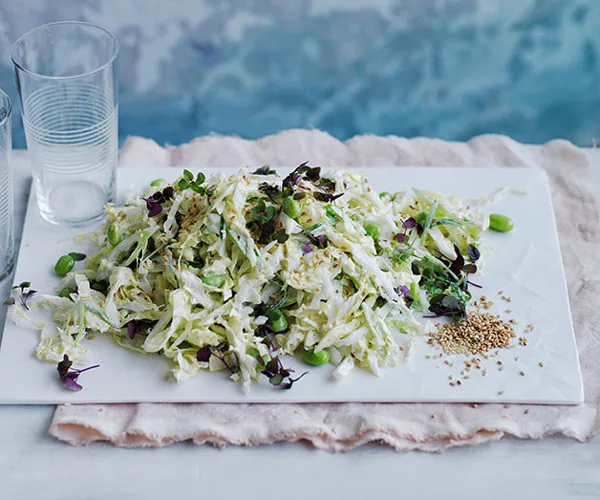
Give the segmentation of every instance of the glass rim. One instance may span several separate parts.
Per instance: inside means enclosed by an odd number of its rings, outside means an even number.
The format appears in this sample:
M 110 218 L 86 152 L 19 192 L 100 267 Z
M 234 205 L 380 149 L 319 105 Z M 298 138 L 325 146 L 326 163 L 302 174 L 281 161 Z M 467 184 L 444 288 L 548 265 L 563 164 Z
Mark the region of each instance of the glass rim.
M 2 99 L 6 100 L 7 105 L 6 108 L 6 114 L 0 121 L 0 127 L 3 127 L 10 118 L 11 117 L 12 109 L 12 101 L 6 92 L 1 89 L 0 90 L 0 100 Z
M 11 51 L 11 59 L 16 68 L 28 74 L 40 78 L 56 80 L 64 80 L 80 78 L 91 75 L 106 68 L 114 62 L 118 56 L 120 48 L 119 40 L 108 30 L 98 25 L 82 21 L 61 21 L 57 22 L 47 23 L 33 28 L 22 35 L 13 43 Z M 90 71 L 78 74 L 65 76 L 59 76 L 47 75 L 33 71 L 24 67 L 21 63 L 17 61 L 15 55 L 16 47 L 32 34 L 36 31 L 60 25 L 64 25 L 83 26 L 96 29 L 106 34 L 114 43 L 114 49 L 107 61 Z

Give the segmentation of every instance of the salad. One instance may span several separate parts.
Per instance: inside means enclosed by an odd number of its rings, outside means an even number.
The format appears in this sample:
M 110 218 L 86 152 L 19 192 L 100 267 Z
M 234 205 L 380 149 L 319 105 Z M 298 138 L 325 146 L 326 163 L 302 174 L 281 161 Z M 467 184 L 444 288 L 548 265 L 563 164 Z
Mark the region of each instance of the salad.
M 362 175 L 345 169 L 327 174 L 305 163 L 283 178 L 267 166 L 252 172 L 245 168 L 232 175 L 219 173 L 209 178 L 186 171 L 172 184 L 155 180 L 144 195 L 129 200 L 124 206 L 107 205 L 107 224 L 99 237 L 100 249 L 89 257 L 73 254 L 84 261 L 80 269 L 59 260 L 56 272 L 65 275 L 57 295 L 45 295 L 37 304 L 52 308 L 56 332 L 43 333 L 36 352 L 39 359 L 55 362 L 84 359 L 88 353 L 85 340 L 90 334 L 110 335 L 118 345 L 145 355 L 157 353 L 171 360 L 173 377 L 180 382 L 204 370 L 226 370 L 247 389 L 253 381 L 267 380 L 279 388 L 290 388 L 302 375 L 284 366 L 285 355 L 299 354 L 307 364 L 331 366 L 333 378 L 344 377 L 356 366 L 378 374 L 382 368 L 400 365 L 408 355 L 412 338 L 426 332 L 421 316 L 465 317 L 467 304 L 471 298 L 469 277 L 481 263 L 480 236 L 490 223 L 487 214 L 465 200 L 428 191 L 377 193 Z M 27 306 L 24 301 L 14 303 L 16 312 L 24 313 Z

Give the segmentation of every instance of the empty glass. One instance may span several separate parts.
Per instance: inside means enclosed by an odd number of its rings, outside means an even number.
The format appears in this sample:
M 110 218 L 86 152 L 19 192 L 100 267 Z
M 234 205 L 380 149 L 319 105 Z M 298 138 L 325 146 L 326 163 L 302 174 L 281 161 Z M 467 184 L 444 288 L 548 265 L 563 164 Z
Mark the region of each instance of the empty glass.
M 84 225 L 102 219 L 104 205 L 115 199 L 115 172 L 118 150 L 118 41 L 107 31 L 95 25 L 79 22 L 59 22 L 38 27 L 19 38 L 13 47 L 12 54 L 22 108 L 22 116 L 29 154 L 32 164 L 38 204 L 42 215 L 49 222 L 72 226 Z
M 0 90 L 0 279 L 5 278 L 12 270 L 14 259 L 14 237 L 13 192 L 12 177 L 10 167 L 11 145 L 11 102 L 8 96 L 4 92 Z

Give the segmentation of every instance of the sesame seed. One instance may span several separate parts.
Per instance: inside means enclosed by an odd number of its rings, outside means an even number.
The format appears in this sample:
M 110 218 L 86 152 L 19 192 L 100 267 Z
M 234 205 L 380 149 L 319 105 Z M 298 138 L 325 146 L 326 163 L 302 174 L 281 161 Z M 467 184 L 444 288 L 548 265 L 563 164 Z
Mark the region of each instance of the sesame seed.
M 504 391 L 498 391 L 497 395 L 498 394 L 499 395 L 503 395 L 504 393 Z
M 457 380 L 456 383 L 458 385 L 462 385 L 462 384 L 461 380 Z
M 430 333 L 430 338 L 437 342 L 447 354 L 480 354 L 487 359 L 483 354 L 493 349 L 510 347 L 510 339 L 516 336 L 512 326 L 503 321 L 499 316 L 490 313 L 476 312 L 469 312 L 466 319 L 440 326 L 436 332 Z M 477 359 L 465 362 L 466 366 L 478 365 L 481 361 Z
M 525 372 L 521 370 L 520 372 L 519 372 L 521 376 L 525 376 Z
M 426 360 L 427 359 L 431 359 L 431 356 L 429 355 L 425 355 Z
M 541 361 L 537 364 L 541 367 L 545 366 L 543 365 L 545 364 Z
M 476 403 L 474 403 L 470 406 L 473 408 L 478 408 L 478 404 Z
M 524 414 L 528 414 L 529 413 L 529 409 L 525 409 L 527 410 L 524 410 Z
M 506 308 L 505 313 L 510 314 L 512 312 L 511 309 L 507 309 Z
M 504 404 L 503 407 L 506 409 L 510 407 L 508 404 Z

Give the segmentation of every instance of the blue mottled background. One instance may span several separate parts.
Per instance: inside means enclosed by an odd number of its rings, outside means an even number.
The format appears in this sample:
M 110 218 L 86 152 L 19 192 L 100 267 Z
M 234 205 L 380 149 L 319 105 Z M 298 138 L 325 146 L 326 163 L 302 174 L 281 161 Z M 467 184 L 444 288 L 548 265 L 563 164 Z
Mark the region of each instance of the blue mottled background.
M 460 141 L 485 132 L 505 133 L 521 141 L 538 142 L 560 137 L 588 146 L 600 132 L 600 0 L 95 0 L 0 0 L 0 46 L 3 52 L 0 68 L 0 85 L 16 98 L 13 72 L 10 63 L 10 46 L 18 36 L 36 25 L 59 20 L 84 20 L 102 25 L 116 34 L 122 43 L 120 140 L 133 133 L 176 145 L 199 135 L 215 132 L 255 138 L 291 127 L 320 128 L 342 139 L 361 133 L 433 136 Z M 24 138 L 17 111 L 14 121 L 14 145 L 24 147 Z

